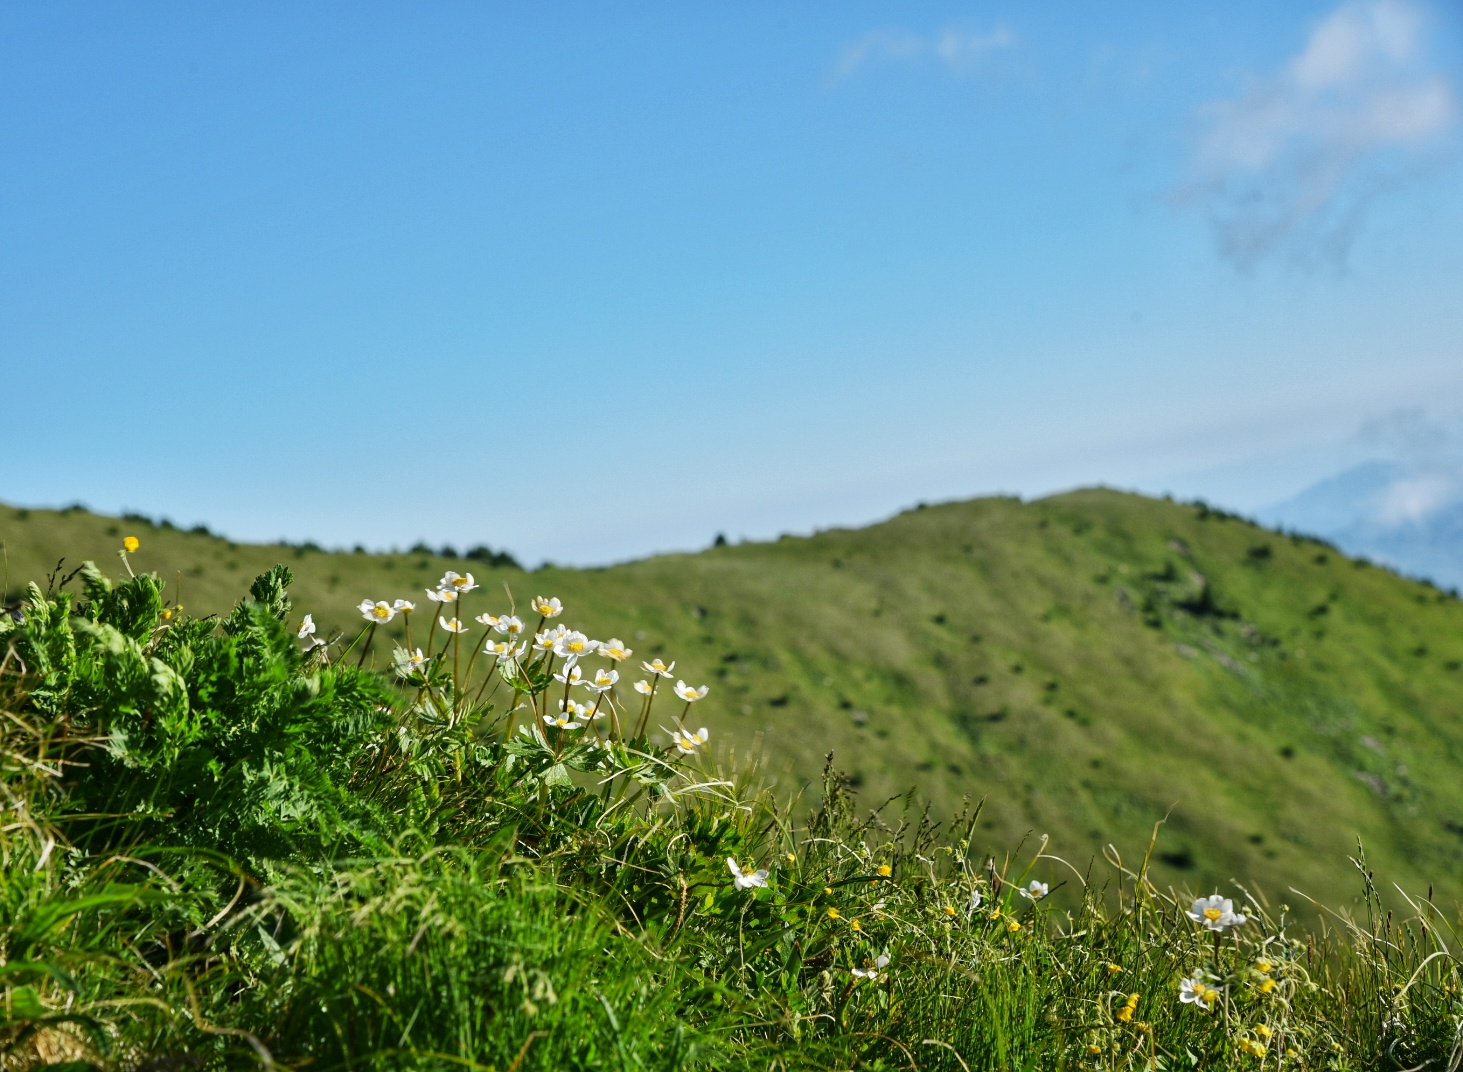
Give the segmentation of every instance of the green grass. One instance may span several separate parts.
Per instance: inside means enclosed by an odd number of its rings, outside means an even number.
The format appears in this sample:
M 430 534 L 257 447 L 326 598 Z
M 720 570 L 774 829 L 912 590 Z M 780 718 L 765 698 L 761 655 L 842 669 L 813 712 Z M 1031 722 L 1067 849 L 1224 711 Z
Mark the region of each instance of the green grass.
M 695 713 L 720 748 L 765 754 L 767 772 L 786 790 L 814 781 L 829 751 L 869 805 L 916 785 L 940 818 L 955 814 L 964 798 L 986 799 L 976 839 L 997 855 L 1039 834 L 1081 868 L 1111 842 L 1131 857 L 1164 815 L 1152 874 L 1159 884 L 1208 890 L 1242 877 L 1278 903 L 1293 887 L 1331 904 L 1357 895 L 1349 858 L 1360 838 L 1379 875 L 1449 904 L 1463 893 L 1463 603 L 1429 587 L 1353 561 L 1316 542 L 1287 538 L 1201 508 L 1094 489 L 1027 504 L 996 498 L 917 509 L 870 528 L 658 557 L 603 569 L 518 571 L 425 555 L 367 555 L 247 545 L 76 513 L 0 510 L 12 581 L 46 574 L 60 556 L 114 563 L 120 535 L 136 532 L 144 544 L 133 560 L 176 584 L 190 612 L 225 611 L 245 580 L 281 560 L 296 573 L 295 605 L 353 636 L 360 598 L 417 597 L 426 621 L 423 593 L 447 569 L 472 570 L 482 584 L 463 615 L 507 609 L 506 583 L 522 608 L 532 594 L 559 595 L 593 636 L 620 635 L 642 655 L 677 659 L 677 673 L 713 689 Z
M 1361 903 L 1298 926 L 1290 909 L 1236 889 L 1244 921 L 1220 915 L 1212 933 L 1189 916 L 1202 908 L 1157 886 L 1145 851 L 1078 871 L 1039 843 L 989 854 L 979 808 L 937 825 L 914 797 L 868 812 L 831 766 L 801 802 L 770 790 L 749 771 L 633 735 L 638 695 L 593 729 L 545 730 L 540 716 L 565 692 L 547 655 L 475 675 L 441 642 L 423 667 L 383 674 L 299 643 L 287 569 L 275 568 L 221 618 L 177 613 L 154 575 L 117 579 L 89 569 L 65 592 L 31 587 L 0 625 L 0 1069 L 82 1072 L 203 1068 L 494 1070 L 863 1069 L 1386 1069 L 1449 1067 L 1463 1053 L 1461 979 L 1449 915 L 1422 899 L 1387 911 L 1365 860 L 1353 880 Z M 741 889 L 728 859 L 763 881 Z

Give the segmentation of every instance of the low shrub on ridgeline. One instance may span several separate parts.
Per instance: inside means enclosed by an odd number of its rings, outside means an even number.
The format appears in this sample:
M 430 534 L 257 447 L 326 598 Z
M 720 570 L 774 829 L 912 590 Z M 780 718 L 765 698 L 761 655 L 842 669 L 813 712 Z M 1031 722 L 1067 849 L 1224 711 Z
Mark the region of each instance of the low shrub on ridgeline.
M 1039 848 L 1020 858 L 987 856 L 972 841 L 976 812 L 942 832 L 904 801 L 899 817 L 863 813 L 831 766 L 818 805 L 805 813 L 758 787 L 753 771 L 719 770 L 689 716 L 707 692 L 674 678 L 675 663 L 647 662 L 632 688 L 619 678 L 634 653 L 560 625 L 557 599 L 465 617 L 477 587 L 471 576 L 445 575 L 414 644 L 410 602 L 363 600 L 361 636 L 329 639 L 290 606 L 288 569 L 266 573 L 225 620 L 192 618 L 165 601 L 162 583 L 132 569 L 116 584 L 91 565 L 56 591 L 34 587 L 0 622 L 0 987 L 0 1068 L 564 1069 L 769 1068 L 1078 1069 L 1458 1067 L 1463 1006 L 1447 922 L 1424 900 L 1406 920 L 1382 912 L 1366 874 L 1368 914 L 1304 931 L 1258 896 L 1176 898 L 1112 853 L 1100 881 Z M 376 625 L 408 614 L 407 642 L 380 671 L 368 664 Z

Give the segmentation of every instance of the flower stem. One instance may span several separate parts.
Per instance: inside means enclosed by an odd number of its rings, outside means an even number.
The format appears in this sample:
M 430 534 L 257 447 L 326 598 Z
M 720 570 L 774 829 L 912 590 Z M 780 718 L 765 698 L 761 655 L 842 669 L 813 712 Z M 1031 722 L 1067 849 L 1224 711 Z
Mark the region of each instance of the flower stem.
M 374 636 L 377 625 L 374 621 L 367 627 L 366 634 L 366 640 L 362 647 L 356 668 L 359 669 L 363 666 L 366 656 L 370 649 Z

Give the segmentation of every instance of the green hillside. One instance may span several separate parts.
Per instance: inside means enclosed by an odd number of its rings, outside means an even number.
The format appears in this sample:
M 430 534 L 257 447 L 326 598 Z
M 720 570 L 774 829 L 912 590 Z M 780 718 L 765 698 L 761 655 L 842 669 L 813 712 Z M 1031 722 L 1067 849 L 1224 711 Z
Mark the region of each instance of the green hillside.
M 12 593 L 66 556 L 65 573 L 88 557 L 113 564 L 123 534 L 142 539 L 133 564 L 175 582 L 190 612 L 225 611 L 254 575 L 280 560 L 295 570 L 294 605 L 353 637 L 361 598 L 418 598 L 417 630 L 429 621 L 423 592 L 446 568 L 474 572 L 481 583 L 462 616 L 507 609 L 506 583 L 522 611 L 536 593 L 563 598 L 576 621 L 622 637 L 642 655 L 677 659 L 676 673 L 713 689 L 694 714 L 722 746 L 761 750 L 782 782 L 813 778 L 830 750 L 870 805 L 914 786 L 944 815 L 967 797 L 987 799 L 982 821 L 988 848 L 1001 853 L 1028 835 L 1051 834 L 1051 850 L 1081 867 L 1111 841 L 1129 857 L 1141 854 L 1153 822 L 1170 814 L 1159 839 L 1157 879 L 1199 888 L 1240 878 L 1285 901 L 1292 885 L 1331 904 L 1349 899 L 1359 887 L 1348 859 L 1360 837 L 1378 877 L 1451 900 L 1463 893 L 1463 602 L 1425 585 L 1347 558 L 1318 542 L 1280 536 L 1204 508 L 1091 489 L 1026 504 L 1003 497 L 917 509 L 870 528 L 658 557 L 604 569 L 523 571 L 427 554 L 374 555 L 255 545 L 71 511 L 0 509 Z M 676 708 L 657 708 L 667 725 Z

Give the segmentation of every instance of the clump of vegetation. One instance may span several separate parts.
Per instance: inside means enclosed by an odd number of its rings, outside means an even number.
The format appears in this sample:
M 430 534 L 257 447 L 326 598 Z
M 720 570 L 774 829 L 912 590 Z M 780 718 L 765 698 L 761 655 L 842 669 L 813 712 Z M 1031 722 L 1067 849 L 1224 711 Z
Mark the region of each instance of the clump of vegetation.
M 411 601 L 363 599 L 357 634 L 332 638 L 290 604 L 288 568 L 266 572 L 226 617 L 192 617 L 168 600 L 156 575 L 132 576 L 128 537 L 121 582 L 90 564 L 47 592 L 34 585 L 0 624 L 0 1068 L 618 1069 L 733 1068 L 1365 1068 L 1458 1067 L 1463 1003 L 1450 929 L 1424 898 L 1403 918 L 1383 911 L 1363 862 L 1367 912 L 1298 931 L 1287 908 L 1255 895 L 1178 897 L 1112 848 L 1100 876 L 1036 847 L 993 855 L 975 843 L 978 807 L 941 828 L 908 797 L 865 813 L 830 763 L 817 802 L 777 799 L 746 764 L 716 764 L 707 732 L 689 719 L 709 690 L 677 678 L 675 661 L 646 659 L 631 688 L 619 679 L 635 653 L 562 624 L 559 599 L 536 597 L 521 618 L 512 602 L 463 620 L 479 589 L 472 575 L 448 572 L 431 593 L 425 630 Z M 375 632 L 405 615 L 405 639 L 382 670 L 366 664 Z

